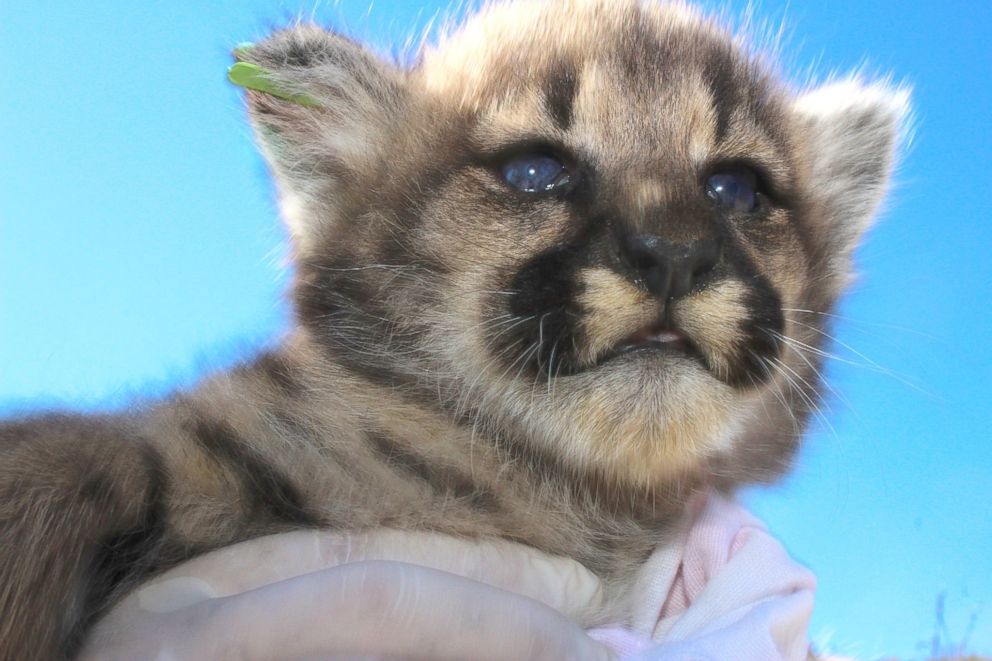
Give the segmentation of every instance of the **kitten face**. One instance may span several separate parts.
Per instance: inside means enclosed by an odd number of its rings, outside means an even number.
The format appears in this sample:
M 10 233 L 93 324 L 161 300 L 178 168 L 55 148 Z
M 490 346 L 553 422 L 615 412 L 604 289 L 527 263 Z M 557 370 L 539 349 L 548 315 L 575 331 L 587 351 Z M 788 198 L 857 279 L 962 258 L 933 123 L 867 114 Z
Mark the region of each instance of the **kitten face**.
M 296 296 L 301 323 L 326 347 L 330 358 L 384 385 L 404 389 L 428 405 L 444 408 L 466 424 L 520 438 L 532 449 L 621 484 L 654 486 L 702 470 L 777 471 L 787 460 L 816 394 L 823 314 L 833 303 L 847 276 L 849 255 L 884 186 L 905 98 L 881 88 L 856 86 L 831 106 L 796 98 L 718 28 L 683 6 L 578 0 L 549 3 L 518 3 L 488 8 L 407 72 L 384 65 L 354 45 L 308 27 L 280 33 L 248 55 L 271 70 L 281 85 L 322 101 L 319 109 L 301 107 L 255 93 L 250 96 L 253 117 L 276 172 L 298 254 Z

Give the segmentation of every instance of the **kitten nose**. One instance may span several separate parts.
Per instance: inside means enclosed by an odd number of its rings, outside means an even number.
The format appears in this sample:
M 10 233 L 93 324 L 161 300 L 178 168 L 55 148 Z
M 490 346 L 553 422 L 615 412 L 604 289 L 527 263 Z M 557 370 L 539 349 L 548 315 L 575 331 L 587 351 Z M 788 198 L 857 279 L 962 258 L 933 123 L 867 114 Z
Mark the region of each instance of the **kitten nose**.
M 684 296 L 716 265 L 720 257 L 720 245 L 717 239 L 704 239 L 681 244 L 673 244 L 658 236 L 641 234 L 626 236 L 620 240 L 621 258 L 644 282 L 650 292 L 663 301 Z

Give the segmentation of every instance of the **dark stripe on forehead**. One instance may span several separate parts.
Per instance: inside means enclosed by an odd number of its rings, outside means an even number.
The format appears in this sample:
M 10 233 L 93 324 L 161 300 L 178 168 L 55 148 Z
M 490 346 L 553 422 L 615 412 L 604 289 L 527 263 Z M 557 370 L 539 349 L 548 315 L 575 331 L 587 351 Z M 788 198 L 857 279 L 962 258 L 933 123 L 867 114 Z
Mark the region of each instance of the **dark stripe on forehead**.
M 736 108 L 742 101 L 740 87 L 748 82 L 739 79 L 743 73 L 731 53 L 724 51 L 715 51 L 707 59 L 704 66 L 703 75 L 709 89 L 716 118 L 715 138 L 717 143 L 724 141 L 729 130 L 731 118 Z
M 579 85 L 579 78 L 574 66 L 564 63 L 560 63 L 551 68 L 546 79 L 545 104 L 552 119 L 562 130 L 566 130 L 570 127 L 574 112 L 574 104 Z

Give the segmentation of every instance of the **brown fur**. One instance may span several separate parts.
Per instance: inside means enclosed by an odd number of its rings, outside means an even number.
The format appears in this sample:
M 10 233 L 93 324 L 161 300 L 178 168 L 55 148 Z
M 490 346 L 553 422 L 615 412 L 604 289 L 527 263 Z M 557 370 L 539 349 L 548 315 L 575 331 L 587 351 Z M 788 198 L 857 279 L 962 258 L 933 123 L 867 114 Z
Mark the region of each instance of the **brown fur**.
M 620 593 L 695 490 L 771 479 L 787 467 L 817 395 L 825 319 L 847 281 L 851 251 L 883 194 L 906 105 L 905 93 L 852 80 L 807 95 L 792 91 L 723 29 L 688 7 L 621 0 L 560 0 L 490 6 L 426 52 L 410 70 L 383 62 L 353 42 L 308 25 L 288 29 L 238 55 L 267 68 L 275 85 L 317 101 L 312 107 L 249 91 L 249 112 L 277 180 L 295 255 L 297 327 L 283 347 L 153 406 L 116 417 L 44 416 L 0 425 L 0 659 L 71 657 L 94 619 L 137 582 L 198 553 L 263 534 L 302 527 L 426 529 L 459 536 L 506 538 L 579 560 Z M 719 241 L 719 260 L 676 298 L 659 297 L 617 252 L 625 237 L 648 235 L 677 246 Z M 498 172 L 514 154 L 550 150 L 578 174 L 576 185 L 559 195 L 526 195 L 510 188 Z M 715 208 L 704 192 L 708 174 L 744 163 L 763 173 L 760 211 L 743 216 Z M 683 333 L 690 348 L 619 350 L 661 321 Z M 617 613 L 592 613 L 586 625 L 603 624 Z

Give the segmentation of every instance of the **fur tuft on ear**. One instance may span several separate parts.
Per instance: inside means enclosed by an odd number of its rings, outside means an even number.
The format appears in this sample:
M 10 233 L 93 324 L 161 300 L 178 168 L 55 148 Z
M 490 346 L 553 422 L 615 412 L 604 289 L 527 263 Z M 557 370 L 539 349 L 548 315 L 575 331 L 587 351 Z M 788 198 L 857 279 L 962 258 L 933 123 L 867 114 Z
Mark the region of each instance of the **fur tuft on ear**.
M 794 105 L 806 146 L 809 169 L 809 188 L 815 209 L 814 218 L 824 225 L 817 234 L 827 239 L 822 252 L 831 263 L 832 271 L 846 278 L 852 253 L 864 232 L 869 226 L 886 192 L 900 145 L 906 136 L 910 112 L 909 89 L 878 83 L 864 83 L 856 78 L 826 85 L 799 96 Z
M 380 167 L 397 117 L 401 116 L 406 99 L 403 71 L 380 59 L 355 42 L 312 25 L 301 25 L 275 33 L 264 41 L 234 52 L 239 60 L 260 66 L 273 87 L 285 96 L 308 99 L 306 104 L 251 89 L 246 94 L 249 112 L 261 149 L 272 169 L 279 188 L 280 206 L 297 250 L 303 250 L 353 202 L 348 195 L 363 187 L 348 186 L 350 181 L 370 182 Z

